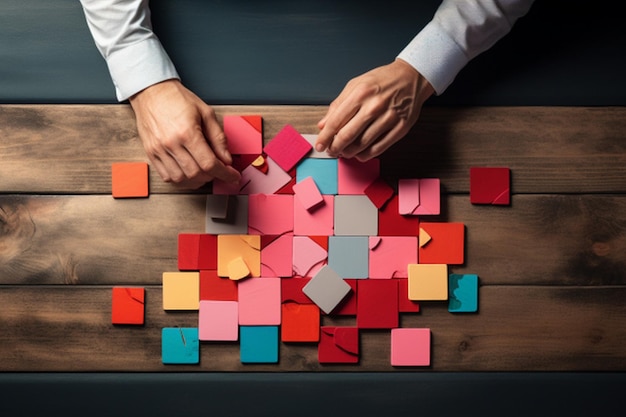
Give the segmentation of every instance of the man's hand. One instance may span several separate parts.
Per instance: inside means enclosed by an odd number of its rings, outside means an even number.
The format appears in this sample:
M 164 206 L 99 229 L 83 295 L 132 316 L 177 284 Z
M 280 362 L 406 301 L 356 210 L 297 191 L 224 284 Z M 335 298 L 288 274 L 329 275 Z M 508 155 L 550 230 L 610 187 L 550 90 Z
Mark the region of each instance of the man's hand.
M 229 182 L 237 182 L 240 178 L 239 172 L 232 167 L 232 158 L 227 148 L 226 138 L 217 120 L 214 110 L 181 84 L 178 80 L 168 80 L 148 87 L 129 99 L 136 116 L 138 131 L 148 157 L 163 180 L 191 188 L 197 188 L 216 178 Z
M 316 147 L 317 151 L 327 151 L 330 156 L 354 157 L 363 162 L 379 155 L 404 136 L 417 121 L 423 104 L 435 92 L 429 82 L 411 66 L 404 61 L 397 59 L 392 63 L 372 70 L 349 81 L 338 97 L 330 104 L 328 112 L 318 125 L 321 130 L 318 136 Z

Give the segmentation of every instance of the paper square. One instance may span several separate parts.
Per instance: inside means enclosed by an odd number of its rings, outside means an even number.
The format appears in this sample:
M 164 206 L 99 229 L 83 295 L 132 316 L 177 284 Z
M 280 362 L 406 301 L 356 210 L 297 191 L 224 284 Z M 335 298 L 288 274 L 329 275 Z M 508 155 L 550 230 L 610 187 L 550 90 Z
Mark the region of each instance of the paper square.
M 470 167 L 470 202 L 474 204 L 510 205 L 510 169 L 505 167 Z
M 419 232 L 419 223 L 420 221 L 418 216 L 404 216 L 399 214 L 398 203 L 398 196 L 394 195 L 379 211 L 378 229 L 378 236 L 417 236 Z
M 115 198 L 127 198 L 148 197 L 149 193 L 149 167 L 147 163 L 143 162 L 120 162 L 112 164 L 111 174 L 112 184 L 112 196 Z
M 242 363 L 277 363 L 279 354 L 279 331 L 277 326 L 240 326 L 240 359 Z
M 308 177 L 312 177 L 316 184 L 321 194 L 326 195 L 336 195 L 338 191 L 338 164 L 337 159 L 326 159 L 306 158 L 296 167 L 296 180 L 299 182 Z
M 293 273 L 293 267 L 292 263 L 293 255 L 293 234 L 286 234 L 281 236 L 266 236 L 261 238 L 262 245 L 261 254 L 261 277 L 291 277 Z M 264 243 L 264 241 L 269 241 L 269 243 Z
M 436 215 L 440 214 L 440 180 L 435 178 L 429 178 L 427 179 L 402 179 L 398 181 L 399 213 L 403 215 Z
M 387 279 L 392 278 L 408 278 L 408 264 L 416 264 L 418 260 L 418 253 L 417 238 L 409 236 L 373 236 L 369 238 L 369 278 Z
M 308 284 L 303 287 L 303 292 L 325 313 L 330 314 L 333 310 L 344 298 L 350 291 L 350 287 L 330 266 L 325 266 L 310 280 Z
M 169 328 L 167 327 L 162 329 L 162 364 L 198 364 L 200 359 L 199 350 L 198 328 Z
M 338 236 L 368 236 L 377 235 L 378 231 L 378 210 L 369 199 L 366 195 L 336 195 L 334 202 L 335 209 L 334 220 L 334 234 Z
M 465 241 L 465 224 L 456 222 L 420 222 L 419 264 L 439 264 L 460 265 L 464 263 Z
M 260 262 L 261 240 L 259 235 L 218 235 L 218 258 L 217 267 L 218 275 L 222 277 L 230 277 L 229 268 L 229 263 L 241 257 L 250 271 L 251 276 L 256 277 L 260 277 Z
M 449 274 L 449 304 L 448 311 L 454 313 L 473 313 L 478 311 L 478 276 L 475 274 Z
M 300 304 L 292 302 L 282 303 L 281 341 L 286 342 L 318 342 L 320 335 L 320 310 L 315 304 Z
M 229 196 L 228 203 L 228 212 L 225 218 L 217 218 L 212 216 L 215 214 L 213 203 L 221 204 L 222 196 L 207 195 L 207 209 L 205 219 L 205 229 L 206 233 L 215 235 L 232 234 L 246 234 L 248 230 L 248 196 Z
M 318 347 L 318 361 L 322 364 L 335 364 L 339 363 L 348 364 L 355 364 L 359 362 L 359 329 L 355 327 L 347 327 L 321 326 L 320 341 Z
M 420 311 L 420 306 L 418 302 L 408 299 L 408 278 L 397 278 L 399 291 L 398 296 L 398 308 L 400 313 L 416 313 Z
M 380 160 L 376 158 L 371 159 L 365 162 L 361 162 L 353 158 L 352 159 L 338 158 L 338 194 L 353 195 L 360 195 L 365 194 L 365 189 L 380 176 Z
M 380 210 L 394 195 L 394 191 L 392 187 L 384 180 L 382 178 L 378 178 L 372 182 L 369 186 L 365 188 L 364 192 L 376 207 Z
M 238 283 L 239 321 L 239 325 L 280 325 L 281 321 L 281 278 L 249 278 Z
M 114 287 L 112 290 L 112 324 L 119 324 L 140 325 L 144 325 L 145 307 L 145 289 L 137 287 Z
M 215 269 L 217 265 L 217 238 L 215 235 L 194 233 L 180 233 L 178 236 L 178 269 L 182 271 L 188 270 Z
M 430 329 L 424 328 L 400 328 L 391 330 L 391 366 L 430 366 L 431 334 Z
M 163 310 L 198 310 L 199 306 L 199 272 L 163 272 L 162 277 Z
M 242 115 L 224 115 L 223 120 L 223 125 L 224 133 L 227 139 L 229 152 L 232 154 L 261 154 L 263 145 L 262 128 L 262 117 L 258 115 L 240 116 Z
M 368 280 L 358 280 L 357 305 L 357 327 L 361 329 L 392 329 L 399 326 L 398 289 L 398 281 L 394 279 L 390 280 L 382 280 L 368 279 Z
M 302 180 L 298 182 L 293 186 L 293 190 L 295 197 L 300 203 L 304 207 L 308 210 L 311 210 L 324 202 L 323 197 L 314 181 L 312 177 L 307 177 Z
M 356 279 L 363 278 L 368 278 L 369 270 L 369 263 L 368 259 L 369 247 L 369 241 L 367 236 L 330 236 L 329 239 L 328 265 L 338 274 L 343 278 L 352 278 Z
M 249 196 L 248 221 L 248 233 L 252 235 L 256 234 L 261 235 L 281 235 L 293 231 L 294 221 L 294 197 L 291 195 L 276 195 L 254 194 Z
M 448 266 L 445 264 L 411 264 L 408 267 L 409 278 L 408 276 L 408 299 L 417 301 L 440 300 L 448 300 Z
M 310 278 L 295 278 L 287 278 L 281 279 L 281 297 L 282 303 L 289 302 L 294 302 L 300 304 L 313 304 L 313 301 L 303 292 L 303 288 L 310 282 Z
M 240 194 L 244 195 L 255 194 L 274 194 L 291 181 L 292 177 L 289 173 L 284 170 L 268 156 L 265 160 L 268 171 L 264 172 L 251 165 L 249 165 L 241 171 L 241 181 L 237 184 L 225 183 L 217 178 L 213 182 L 213 194 L 217 195 L 222 194 Z
M 288 171 L 295 167 L 297 163 L 309 153 L 312 148 L 311 144 L 304 138 L 300 134 L 292 125 L 285 125 L 281 130 L 264 148 L 264 152 L 274 160 L 283 170 Z
M 237 301 L 238 297 L 237 282 L 226 278 L 219 277 L 216 270 L 200 270 L 200 300 L 227 301 Z
M 238 323 L 238 303 L 235 301 L 214 301 L 202 300 L 199 305 L 199 320 L 198 324 L 199 334 L 199 340 L 204 341 L 237 341 L 239 328 Z
M 294 199 L 294 235 L 307 236 L 313 235 L 320 236 L 329 236 L 334 234 L 334 196 L 323 195 L 324 203 L 309 211 L 296 199 Z

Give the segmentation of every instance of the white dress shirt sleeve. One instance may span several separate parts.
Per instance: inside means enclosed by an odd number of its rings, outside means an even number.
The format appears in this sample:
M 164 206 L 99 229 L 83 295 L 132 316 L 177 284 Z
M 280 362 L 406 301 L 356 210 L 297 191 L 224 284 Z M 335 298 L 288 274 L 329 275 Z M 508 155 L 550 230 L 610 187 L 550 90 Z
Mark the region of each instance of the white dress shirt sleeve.
M 89 29 L 99 51 L 105 59 L 115 87 L 117 99 L 123 101 L 149 86 L 168 79 L 180 78 L 172 62 L 152 29 L 148 0 L 80 0 L 83 8 Z
M 526 14 L 534 0 L 444 0 L 435 13 L 432 19 L 400 53 L 398 57 L 411 65 L 431 83 L 437 95 L 442 94 L 469 61 L 492 46 L 510 31 L 516 20 Z

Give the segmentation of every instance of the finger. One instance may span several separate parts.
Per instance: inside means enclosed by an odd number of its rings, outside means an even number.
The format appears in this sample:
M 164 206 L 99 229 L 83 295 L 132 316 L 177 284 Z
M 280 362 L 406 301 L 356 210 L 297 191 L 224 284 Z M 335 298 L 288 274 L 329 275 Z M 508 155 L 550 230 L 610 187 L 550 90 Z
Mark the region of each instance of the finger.
M 362 162 L 369 160 L 380 155 L 405 136 L 407 132 L 407 126 L 402 123 L 398 123 L 378 140 L 372 143 L 371 145 L 355 155 L 356 159 Z
M 399 120 L 394 112 L 387 111 L 380 117 L 376 119 L 367 126 L 360 135 L 341 151 L 342 156 L 348 158 L 352 158 L 374 144 L 387 134 L 392 129 L 398 124 Z
M 190 178 L 203 177 L 208 182 L 215 178 L 231 183 L 239 181 L 240 177 L 239 172 L 230 166 L 225 165 L 215 154 L 202 134 L 198 132 L 194 139 L 187 144 L 186 152 L 193 161 L 189 161 L 181 152 L 180 156 L 184 158 L 183 162 L 189 165 L 181 165 L 186 175 Z
M 212 109 L 204 112 L 202 116 L 203 120 L 203 130 L 205 137 L 216 157 L 226 165 L 232 165 L 233 161 L 232 156 L 228 149 L 228 142 L 222 128 L 216 118 L 215 113 Z
M 360 106 L 356 100 L 352 99 L 351 103 L 345 104 L 352 96 L 353 89 L 349 83 L 339 96 L 332 102 L 325 116 L 318 123 L 318 128 L 322 129 L 319 133 L 315 146 L 316 151 L 321 152 L 325 151 L 330 145 L 333 140 L 336 133 L 358 110 Z

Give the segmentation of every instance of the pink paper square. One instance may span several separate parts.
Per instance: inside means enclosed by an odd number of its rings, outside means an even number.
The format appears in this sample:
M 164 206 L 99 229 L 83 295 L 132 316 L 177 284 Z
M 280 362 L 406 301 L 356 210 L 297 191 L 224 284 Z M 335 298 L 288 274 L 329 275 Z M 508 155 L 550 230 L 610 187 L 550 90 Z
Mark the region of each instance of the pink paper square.
M 281 317 L 281 278 L 248 278 L 238 282 L 239 322 L 240 325 L 246 326 L 269 325 L 280 325 Z
M 294 236 L 293 241 L 293 273 L 298 276 L 305 277 L 314 277 L 322 267 L 327 264 L 328 255 L 327 251 L 314 241 L 307 236 Z
M 406 215 L 436 215 L 440 214 L 440 179 L 402 179 L 398 181 L 399 214 Z
M 243 117 L 239 115 L 224 115 L 223 122 L 224 133 L 227 139 L 228 147 L 229 151 L 233 154 L 260 154 L 262 151 L 263 143 L 262 132 L 260 131 L 247 120 Z
M 241 173 L 241 181 L 237 184 L 228 184 L 216 178 L 213 182 L 213 194 L 273 194 L 285 185 L 293 178 L 274 161 L 269 157 L 265 159 L 268 169 L 267 174 L 263 172 L 251 165 L 247 166 Z
M 215 301 L 201 300 L 199 303 L 199 320 L 198 324 L 199 340 L 208 341 L 234 341 L 238 340 L 238 303 L 235 301 Z
M 312 145 L 294 128 L 290 125 L 286 125 L 264 148 L 264 152 L 273 159 L 283 170 L 288 171 L 292 169 L 295 165 L 311 151 Z
M 407 264 L 414 264 L 418 262 L 418 246 L 417 237 L 411 236 L 388 236 L 384 237 L 374 236 L 369 237 L 369 277 L 374 279 L 407 278 L 408 274 Z
M 431 334 L 430 329 L 426 328 L 397 328 L 391 330 L 391 366 L 430 366 Z
M 292 195 L 264 194 L 253 194 L 249 196 L 248 219 L 248 233 L 256 235 L 281 235 L 293 231 L 293 219 L 294 213 L 293 204 L 294 198 Z
M 261 277 L 291 277 L 293 273 L 292 263 L 293 251 L 293 234 L 284 234 L 286 235 L 279 236 L 261 249 Z
M 360 195 L 365 193 L 365 189 L 380 176 L 380 160 L 375 158 L 365 162 L 361 162 L 355 159 L 338 158 L 338 194 L 345 194 Z
M 331 236 L 334 232 L 334 196 L 330 195 L 323 195 L 324 203 L 310 211 L 305 208 L 297 199 L 294 199 L 294 235 L 307 236 Z
M 324 202 L 322 195 L 319 190 L 313 178 L 311 177 L 306 177 L 301 181 L 297 183 L 292 187 L 294 192 L 295 196 L 298 200 L 307 210 L 311 210 L 320 204 Z

